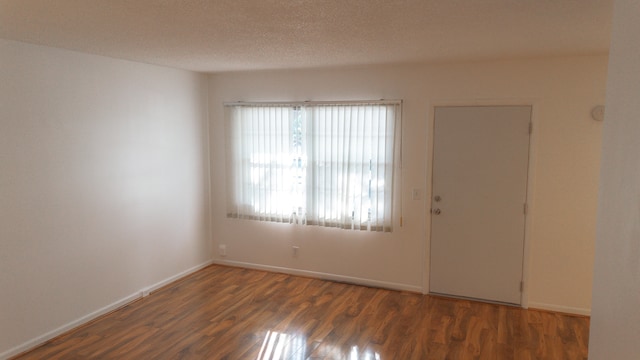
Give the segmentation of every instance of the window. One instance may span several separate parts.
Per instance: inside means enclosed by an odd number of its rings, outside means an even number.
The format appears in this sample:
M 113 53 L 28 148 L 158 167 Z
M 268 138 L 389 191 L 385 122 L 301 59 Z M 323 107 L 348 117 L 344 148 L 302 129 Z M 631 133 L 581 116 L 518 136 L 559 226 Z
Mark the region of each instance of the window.
M 394 163 L 395 149 L 394 144 L 395 132 L 400 116 L 400 102 L 359 103 L 249 104 L 230 104 L 226 106 L 228 121 L 228 213 L 230 217 L 268 221 L 284 222 L 362 230 L 391 231 Z

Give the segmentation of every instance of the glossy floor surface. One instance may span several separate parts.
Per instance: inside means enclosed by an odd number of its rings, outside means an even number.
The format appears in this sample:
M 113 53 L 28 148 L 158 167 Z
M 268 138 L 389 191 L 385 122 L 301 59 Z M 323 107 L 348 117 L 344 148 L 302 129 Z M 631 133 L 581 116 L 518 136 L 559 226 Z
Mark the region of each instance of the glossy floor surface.
M 301 277 L 213 265 L 153 293 L 149 296 L 64 335 L 17 358 L 26 359 L 248 359 L 256 360 L 277 359 L 385 359 L 587 359 L 589 318 L 518 308 L 351 285 Z

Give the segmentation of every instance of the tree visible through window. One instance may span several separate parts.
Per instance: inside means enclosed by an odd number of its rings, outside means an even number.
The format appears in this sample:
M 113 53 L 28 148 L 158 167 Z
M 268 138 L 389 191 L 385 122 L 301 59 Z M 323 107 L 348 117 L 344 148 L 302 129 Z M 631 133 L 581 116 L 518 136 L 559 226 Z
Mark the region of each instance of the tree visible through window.
M 400 116 L 400 102 L 380 103 L 287 105 L 283 104 L 240 104 L 228 105 L 228 185 L 229 189 L 227 203 L 229 216 L 248 219 L 337 227 L 348 229 L 390 231 L 392 224 L 392 208 L 395 128 Z

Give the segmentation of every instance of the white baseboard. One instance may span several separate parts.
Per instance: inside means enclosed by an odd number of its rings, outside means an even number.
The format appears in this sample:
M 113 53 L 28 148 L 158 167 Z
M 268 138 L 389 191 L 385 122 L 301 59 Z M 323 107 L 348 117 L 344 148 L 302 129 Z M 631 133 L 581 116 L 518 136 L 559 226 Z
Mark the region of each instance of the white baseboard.
M 345 276 L 327 273 L 310 271 L 290 268 L 266 265 L 227 260 L 215 259 L 211 262 L 215 264 L 223 265 L 275 272 L 308 277 L 355 284 L 367 286 L 420 293 L 424 290 L 419 286 L 373 280 L 361 278 Z M 534 302 L 523 303 L 521 307 L 525 308 L 545 310 L 563 313 L 587 316 L 591 315 L 591 309 L 585 308 L 570 307 L 566 306 Z
M 119 300 L 93 312 L 42 335 L 28 341 L 1 354 L 0 355 L 0 359 L 4 360 L 34 348 L 68 331 L 92 320 L 100 316 L 124 306 L 140 298 L 139 293 L 135 293 Z
M 388 289 L 395 290 L 422 293 L 422 287 L 399 283 L 387 282 L 368 279 L 355 277 L 345 276 L 327 273 L 304 270 L 282 267 L 233 261 L 214 259 L 212 263 L 221 265 L 225 265 L 274 272 L 320 279 L 366 286 Z
M 195 266 L 163 280 L 141 290 L 141 293 L 147 291 L 152 292 L 173 282 L 200 270 L 214 263 L 213 260 L 209 260 L 201 264 Z
M 577 315 L 590 316 L 591 314 L 591 309 L 585 308 L 570 307 L 566 306 L 551 304 L 542 303 L 534 302 L 528 302 L 528 309 L 536 309 L 545 310 L 564 313 Z
M 213 262 L 211 260 L 186 270 L 127 296 L 108 305 L 62 326 L 8 350 L 0 354 L 0 360 L 4 360 L 34 348 L 56 337 L 93 320 L 103 315 L 125 306 L 149 293 L 181 278 L 212 264 Z

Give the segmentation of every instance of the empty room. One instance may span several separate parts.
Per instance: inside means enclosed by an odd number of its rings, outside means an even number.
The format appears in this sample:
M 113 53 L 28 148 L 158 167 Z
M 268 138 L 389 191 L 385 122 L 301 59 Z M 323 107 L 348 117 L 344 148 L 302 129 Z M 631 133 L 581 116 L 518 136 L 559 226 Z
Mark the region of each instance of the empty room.
M 0 359 L 637 359 L 640 355 L 640 173 L 638 166 L 640 123 L 640 2 L 633 0 L 506 0 L 298 1 L 216 0 L 156 1 L 0 0 Z

